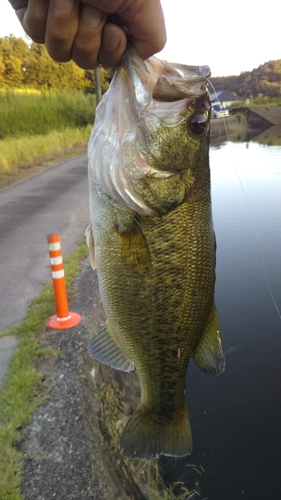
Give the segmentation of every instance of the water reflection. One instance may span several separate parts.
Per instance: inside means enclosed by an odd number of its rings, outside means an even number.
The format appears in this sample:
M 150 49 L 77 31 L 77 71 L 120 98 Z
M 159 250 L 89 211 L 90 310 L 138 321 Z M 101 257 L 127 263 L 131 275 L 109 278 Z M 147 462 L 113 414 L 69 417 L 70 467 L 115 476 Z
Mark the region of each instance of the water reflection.
M 281 145 L 281 125 L 276 125 L 274 126 L 269 128 L 259 133 L 251 140 L 254 140 L 262 144 L 265 144 L 270 146 L 273 145 Z
M 211 123 L 211 146 L 220 146 L 224 142 L 226 143 L 230 141 L 235 142 L 245 142 L 246 146 L 250 142 L 256 142 L 270 146 L 275 145 L 281 145 L 281 124 L 265 128 L 251 129 L 245 119 L 241 124 L 230 122 L 229 124 L 225 123 Z
M 281 319 L 276 308 L 281 309 L 281 145 L 266 145 L 256 141 L 245 143 L 228 143 L 211 148 L 210 156 L 212 177 L 213 214 L 218 244 L 216 301 L 222 324 L 227 361 L 226 373 L 218 377 L 202 374 L 195 366 L 191 366 L 187 382 L 187 396 L 194 441 L 194 451 L 191 457 L 180 460 L 164 458 L 161 463 L 167 474 L 167 480 L 185 478 L 187 486 L 201 491 L 201 498 L 212 500 L 241 500 L 276 499 L 281 498 L 281 484 L 279 474 L 281 455 L 281 385 Z M 191 468 L 191 464 L 197 464 L 197 470 Z

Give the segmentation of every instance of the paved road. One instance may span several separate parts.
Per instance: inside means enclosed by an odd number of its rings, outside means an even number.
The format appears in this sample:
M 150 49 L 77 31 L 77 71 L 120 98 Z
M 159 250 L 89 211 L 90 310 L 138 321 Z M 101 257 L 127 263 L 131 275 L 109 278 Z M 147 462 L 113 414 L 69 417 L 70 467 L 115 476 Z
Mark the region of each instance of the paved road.
M 84 234 L 88 221 L 88 196 L 87 155 L 83 155 L 60 164 L 26 180 L 3 189 L 0 192 L 0 331 L 4 331 L 21 321 L 25 314 L 32 299 L 37 296 L 46 281 L 51 279 L 47 240 L 47 235 L 56 232 L 60 232 L 63 256 L 67 256 L 76 248 L 76 244 Z

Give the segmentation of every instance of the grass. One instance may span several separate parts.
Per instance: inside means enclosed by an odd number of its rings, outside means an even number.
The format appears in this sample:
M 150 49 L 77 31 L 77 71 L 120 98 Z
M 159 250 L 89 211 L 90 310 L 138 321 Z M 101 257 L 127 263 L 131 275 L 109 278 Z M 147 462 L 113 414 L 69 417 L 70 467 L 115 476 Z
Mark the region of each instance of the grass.
M 0 106 L 1 110 L 0 119 L 0 137 L 3 139 L 7 137 L 17 137 L 47 134 L 51 131 L 56 130 L 63 130 L 66 128 L 79 128 L 84 127 L 94 122 L 95 109 L 96 105 L 95 96 L 91 94 L 85 94 L 80 91 L 57 91 L 31 92 L 28 88 L 24 91 L 10 90 L 0 90 Z
M 27 425 L 34 411 L 47 395 L 48 390 L 43 383 L 40 374 L 35 367 L 36 360 L 43 356 L 57 355 L 56 351 L 42 349 L 38 346 L 37 334 L 46 330 L 46 320 L 54 311 L 54 296 L 52 283 L 48 283 L 38 297 L 34 299 L 24 320 L 16 327 L 0 335 L 16 335 L 19 339 L 19 344 L 10 362 L 5 385 L 0 390 L 0 500 L 21 500 L 20 487 L 22 471 L 22 456 L 19 446 L 21 440 L 23 428 Z M 79 248 L 70 256 L 64 259 L 64 266 L 69 300 L 74 296 L 74 290 L 72 283 L 74 278 L 81 270 L 81 260 L 89 253 L 84 241 Z
M 246 100 L 233 102 L 230 107 L 232 108 L 249 107 L 249 108 L 254 107 L 272 107 L 281 106 L 281 99 L 280 97 L 276 98 L 262 97 L 258 97 L 260 98 L 250 98 L 248 106 L 247 104 L 246 106 L 245 101 Z
M 73 147 L 79 145 L 86 145 L 88 141 L 92 125 L 81 128 L 66 128 L 62 130 L 54 130 L 44 135 L 33 135 L 16 138 L 9 137 L 0 141 L 1 152 L 0 161 L 0 177 L 4 175 L 12 175 L 15 170 L 22 169 L 48 161 L 54 158 L 67 153 Z
M 0 186 L 10 183 L 9 177 L 18 173 L 26 176 L 24 171 L 29 168 L 69 154 L 78 146 L 86 147 L 94 121 L 96 101 L 94 95 L 84 94 L 80 91 L 33 91 L 29 89 L 11 90 L 0 89 L 0 147 L 1 151 L 0 160 Z

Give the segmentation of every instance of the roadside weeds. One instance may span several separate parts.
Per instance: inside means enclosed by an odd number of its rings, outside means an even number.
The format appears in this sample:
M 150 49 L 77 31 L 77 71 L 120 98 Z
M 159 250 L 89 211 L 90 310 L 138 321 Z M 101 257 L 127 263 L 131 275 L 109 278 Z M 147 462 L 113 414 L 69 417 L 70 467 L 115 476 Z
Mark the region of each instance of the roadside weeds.
M 19 492 L 22 472 L 22 454 L 19 448 L 22 430 L 26 426 L 35 410 L 48 395 L 49 388 L 44 385 L 41 374 L 35 367 L 36 361 L 48 357 L 60 355 L 55 350 L 41 348 L 38 343 L 37 334 L 46 330 L 46 320 L 54 311 L 54 300 L 52 283 L 48 283 L 39 295 L 31 304 L 26 316 L 20 324 L 6 332 L 0 334 L 2 336 L 12 335 L 19 337 L 19 344 L 10 362 L 7 374 L 7 381 L 0 390 L 0 500 L 18 500 L 22 497 Z M 80 261 L 87 256 L 88 250 L 84 242 L 72 255 L 64 259 L 64 263 L 68 293 L 70 300 L 74 295 L 74 289 L 71 285 L 74 278 L 81 270 Z

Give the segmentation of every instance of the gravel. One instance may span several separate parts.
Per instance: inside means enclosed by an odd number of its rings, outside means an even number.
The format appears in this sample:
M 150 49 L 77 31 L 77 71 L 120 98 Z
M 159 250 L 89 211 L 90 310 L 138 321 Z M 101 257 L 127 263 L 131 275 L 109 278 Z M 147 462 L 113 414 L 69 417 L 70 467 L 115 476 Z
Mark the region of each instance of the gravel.
M 77 291 L 75 300 L 71 305 L 71 310 L 80 313 L 83 321 L 74 328 L 66 330 L 48 330 L 40 335 L 40 346 L 56 349 L 60 355 L 45 358 L 37 367 L 42 374 L 49 389 L 48 395 L 34 413 L 32 420 L 25 430 L 21 447 L 24 458 L 24 470 L 22 482 L 22 492 L 24 500 L 49 500 L 53 498 L 57 500 L 90 500 L 117 499 L 122 500 L 143 498 L 136 486 L 122 474 L 121 467 L 103 437 L 99 423 L 99 404 L 95 394 L 96 388 L 95 375 L 99 369 L 87 356 L 86 346 L 104 319 L 104 315 L 98 292 L 96 273 L 91 270 L 89 263 L 85 260 L 82 272 L 76 280 Z

